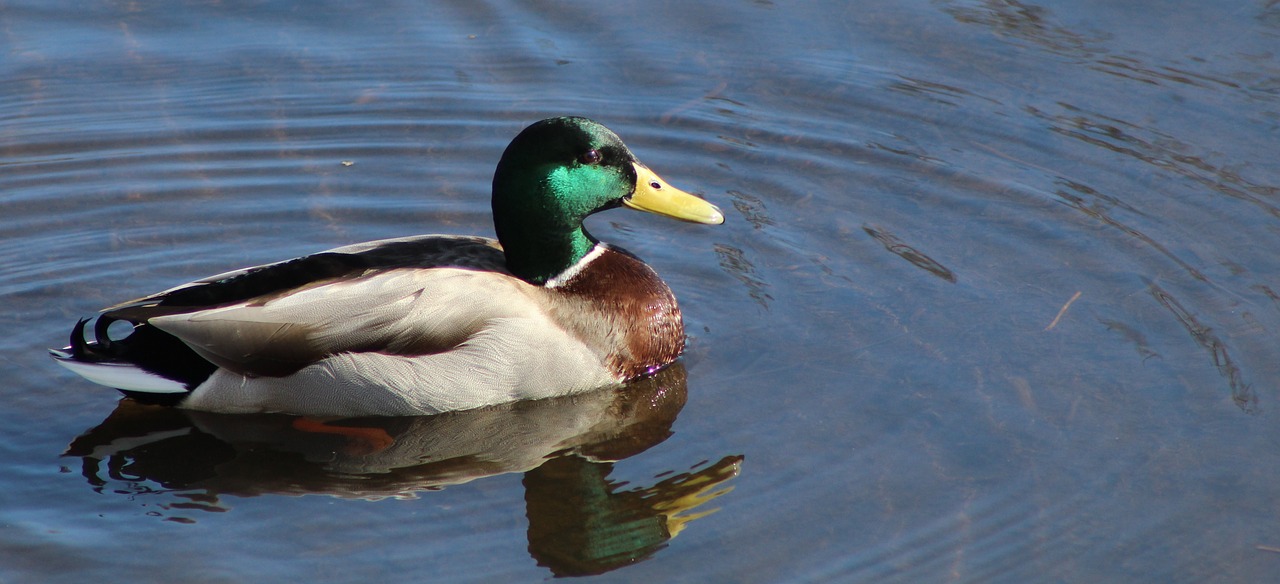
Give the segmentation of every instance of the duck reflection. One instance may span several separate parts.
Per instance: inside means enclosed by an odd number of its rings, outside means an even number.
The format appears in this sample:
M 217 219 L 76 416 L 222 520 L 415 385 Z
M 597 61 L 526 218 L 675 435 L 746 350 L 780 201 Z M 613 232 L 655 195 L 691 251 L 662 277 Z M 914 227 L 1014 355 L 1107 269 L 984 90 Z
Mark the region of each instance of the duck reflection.
M 698 508 L 732 489 L 723 485 L 738 474 L 742 456 L 730 456 L 666 478 L 648 487 L 626 487 L 609 479 L 614 462 L 639 454 L 665 440 L 686 398 L 685 370 L 679 362 L 653 376 L 617 389 L 424 417 L 323 420 L 281 415 L 227 415 L 143 405 L 125 398 L 108 418 L 73 441 L 64 454 L 82 459 L 82 475 L 96 490 L 123 494 L 170 493 L 185 500 L 168 508 L 226 511 L 218 496 L 297 495 L 318 494 L 357 499 L 413 498 L 419 493 L 505 473 L 523 473 L 530 554 L 556 575 L 593 575 L 645 559 L 661 549 L 689 523 L 714 511 Z

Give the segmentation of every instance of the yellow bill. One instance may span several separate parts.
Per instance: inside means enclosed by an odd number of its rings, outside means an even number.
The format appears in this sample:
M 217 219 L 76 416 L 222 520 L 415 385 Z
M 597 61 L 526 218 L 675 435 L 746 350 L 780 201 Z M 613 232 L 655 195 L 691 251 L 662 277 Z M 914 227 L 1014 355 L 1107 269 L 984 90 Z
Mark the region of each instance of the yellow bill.
M 623 200 L 624 205 L 631 208 L 692 222 L 715 225 L 723 223 L 724 217 L 721 211 L 715 206 L 700 198 L 669 185 L 648 168 L 636 162 L 634 166 L 637 176 L 634 194 Z

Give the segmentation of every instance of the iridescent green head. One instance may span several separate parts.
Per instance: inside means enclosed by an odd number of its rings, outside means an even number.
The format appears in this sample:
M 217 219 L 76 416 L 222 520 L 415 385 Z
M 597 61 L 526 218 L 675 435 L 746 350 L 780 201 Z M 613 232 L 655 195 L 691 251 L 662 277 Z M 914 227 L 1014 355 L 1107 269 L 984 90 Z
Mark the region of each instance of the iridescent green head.
M 507 147 L 494 173 L 492 206 L 497 235 L 505 250 L 508 268 L 518 277 L 540 285 L 570 267 L 587 254 L 596 242 L 585 230 L 582 222 L 591 214 L 623 205 L 688 221 L 710 224 L 723 223 L 723 215 L 716 207 L 695 196 L 669 186 L 637 159 L 616 134 L 597 122 L 579 116 L 545 119 L 526 128 Z

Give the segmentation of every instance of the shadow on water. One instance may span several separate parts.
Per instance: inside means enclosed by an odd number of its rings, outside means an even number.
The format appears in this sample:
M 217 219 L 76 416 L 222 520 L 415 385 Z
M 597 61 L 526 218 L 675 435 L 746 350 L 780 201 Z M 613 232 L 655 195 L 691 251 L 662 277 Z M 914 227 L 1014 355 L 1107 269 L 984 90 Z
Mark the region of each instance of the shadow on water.
M 166 511 L 230 511 L 219 499 L 224 495 L 247 497 L 266 495 L 326 495 L 351 499 L 414 498 L 420 493 L 507 473 L 523 473 L 530 555 L 557 576 L 599 574 L 651 557 L 691 522 L 716 510 L 698 508 L 732 489 L 724 484 L 738 475 L 742 456 L 727 456 L 684 472 L 667 471 L 651 486 L 631 486 L 609 479 L 615 462 L 635 456 L 666 440 L 687 396 L 685 368 L 679 362 L 651 377 L 618 389 L 425 417 L 322 420 L 282 415 L 224 415 L 145 405 L 126 399 L 102 422 L 75 439 L 64 454 L 82 459 L 82 475 L 95 491 L 130 496 L 168 496 L 179 500 L 161 505 Z M 167 520 L 194 524 L 193 518 L 172 516 Z

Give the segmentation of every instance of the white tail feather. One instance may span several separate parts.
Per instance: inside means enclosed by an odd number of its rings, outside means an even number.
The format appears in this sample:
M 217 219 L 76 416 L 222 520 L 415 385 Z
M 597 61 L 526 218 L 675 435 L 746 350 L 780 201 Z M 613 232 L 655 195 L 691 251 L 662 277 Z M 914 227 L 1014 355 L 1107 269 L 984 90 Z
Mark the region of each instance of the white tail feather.
M 128 363 L 112 362 L 87 362 L 75 360 L 68 349 L 61 350 L 51 349 L 50 353 L 59 364 L 92 382 L 122 390 L 161 394 L 184 393 L 188 391 L 183 383 L 148 372 Z

